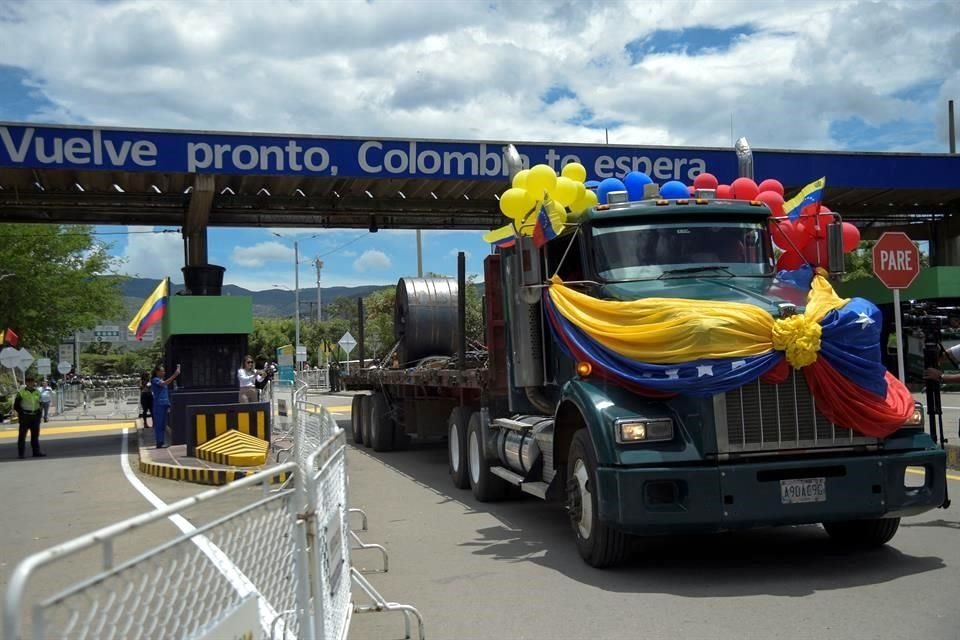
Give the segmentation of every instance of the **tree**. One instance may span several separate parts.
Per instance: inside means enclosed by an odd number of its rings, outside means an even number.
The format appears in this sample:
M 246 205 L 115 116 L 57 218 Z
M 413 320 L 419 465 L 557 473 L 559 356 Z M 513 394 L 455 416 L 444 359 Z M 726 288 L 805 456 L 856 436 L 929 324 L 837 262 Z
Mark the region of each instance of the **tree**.
M 845 255 L 845 262 L 846 272 L 843 278 L 844 282 L 865 278 L 870 278 L 874 276 L 872 263 L 873 255 L 873 248 L 877 241 L 875 240 L 862 241 L 856 250 Z M 918 242 L 915 242 L 920 253 L 920 268 L 927 268 L 930 266 L 928 254 L 923 252 Z

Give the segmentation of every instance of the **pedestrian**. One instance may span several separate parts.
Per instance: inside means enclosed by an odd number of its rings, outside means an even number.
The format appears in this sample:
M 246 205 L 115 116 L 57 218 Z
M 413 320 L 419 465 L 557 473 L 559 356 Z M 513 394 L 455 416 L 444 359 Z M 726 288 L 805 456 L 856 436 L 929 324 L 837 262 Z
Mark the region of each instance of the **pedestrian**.
M 151 391 L 150 376 L 148 372 L 142 372 L 140 378 L 140 393 L 141 417 L 143 421 L 144 429 L 149 429 L 147 418 L 151 416 L 153 401 L 153 396 Z
M 14 403 L 14 409 L 17 413 L 19 422 L 18 449 L 19 458 L 23 459 L 25 455 L 25 443 L 27 431 L 30 430 L 32 452 L 34 457 L 47 457 L 39 449 L 39 432 L 41 421 L 41 393 L 36 387 L 34 378 L 29 376 L 26 380 L 26 387 L 17 393 Z
M 174 373 L 169 377 L 165 379 L 165 367 L 159 363 L 154 369 L 151 384 L 151 389 L 153 401 L 152 410 L 153 427 L 157 449 L 165 448 L 165 431 L 170 402 L 168 385 L 174 381 L 181 373 L 181 368 L 178 364 Z
M 53 390 L 49 383 L 49 381 L 45 379 L 39 387 L 41 401 L 42 421 L 47 423 L 49 420 L 49 410 L 53 395 Z
M 242 367 L 238 369 L 237 376 L 239 387 L 239 402 L 244 403 L 256 403 L 259 399 L 259 393 L 258 384 L 264 380 L 264 376 L 263 372 L 256 369 L 253 357 L 248 355 L 244 358 Z

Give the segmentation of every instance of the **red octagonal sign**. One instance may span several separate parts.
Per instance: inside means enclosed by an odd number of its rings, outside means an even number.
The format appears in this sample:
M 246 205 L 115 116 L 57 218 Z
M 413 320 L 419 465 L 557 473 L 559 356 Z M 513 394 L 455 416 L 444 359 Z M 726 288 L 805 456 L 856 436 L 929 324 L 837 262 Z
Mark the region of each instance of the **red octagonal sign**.
M 907 289 L 917 276 L 920 270 L 920 258 L 919 251 L 914 243 L 904 232 L 885 232 L 873 248 L 873 271 L 877 278 L 889 289 Z

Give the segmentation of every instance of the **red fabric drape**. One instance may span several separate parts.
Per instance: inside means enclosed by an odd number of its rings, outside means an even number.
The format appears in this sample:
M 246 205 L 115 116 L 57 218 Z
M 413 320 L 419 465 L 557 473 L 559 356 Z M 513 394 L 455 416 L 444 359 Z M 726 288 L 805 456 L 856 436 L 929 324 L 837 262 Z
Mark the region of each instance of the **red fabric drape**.
M 822 414 L 836 424 L 852 428 L 867 436 L 883 438 L 898 430 L 912 416 L 914 409 L 914 400 L 908 389 L 895 377 L 887 371 L 886 380 L 888 389 L 886 398 L 881 398 L 864 390 L 844 377 L 822 358 L 818 358 L 814 363 L 804 368 L 803 372 L 816 402 L 817 408 Z

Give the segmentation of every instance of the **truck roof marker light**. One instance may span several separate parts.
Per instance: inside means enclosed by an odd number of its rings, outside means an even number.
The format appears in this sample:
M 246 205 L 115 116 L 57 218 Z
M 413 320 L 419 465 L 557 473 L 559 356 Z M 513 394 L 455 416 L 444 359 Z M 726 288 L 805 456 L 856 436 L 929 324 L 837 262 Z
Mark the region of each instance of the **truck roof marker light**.
M 658 199 L 656 202 L 656 206 L 667 206 L 669 203 L 669 201 L 664 199 Z
M 684 205 L 689 204 L 689 200 L 687 199 L 677 199 L 676 202 L 678 204 L 682 204 Z
M 699 205 L 703 205 L 707 204 L 710 200 L 703 198 L 699 198 L 694 202 Z
M 751 206 L 763 206 L 761 205 L 765 204 L 760 201 L 753 200 L 749 202 Z
M 589 377 L 592 372 L 592 365 L 588 362 L 578 362 L 576 366 L 576 372 L 579 377 L 584 378 Z
M 610 206 L 606 204 L 602 204 L 595 207 L 596 211 L 606 211 L 610 209 Z

